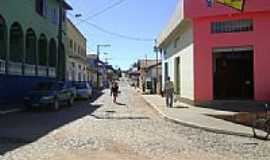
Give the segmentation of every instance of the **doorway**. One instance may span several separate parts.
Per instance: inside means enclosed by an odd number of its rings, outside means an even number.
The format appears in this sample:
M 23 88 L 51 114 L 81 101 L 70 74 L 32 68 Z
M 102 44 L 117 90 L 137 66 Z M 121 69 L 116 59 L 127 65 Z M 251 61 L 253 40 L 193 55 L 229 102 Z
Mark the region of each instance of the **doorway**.
M 253 47 L 246 47 L 244 48 L 234 48 L 218 49 L 214 49 L 214 65 L 213 63 L 214 69 L 214 98 L 217 100 L 250 100 L 254 99 L 254 93 L 253 62 Z
M 175 90 L 177 95 L 180 95 L 180 57 L 176 57 L 178 58 L 175 58 L 175 74 L 174 78 L 176 79 L 174 79 L 175 83 Z

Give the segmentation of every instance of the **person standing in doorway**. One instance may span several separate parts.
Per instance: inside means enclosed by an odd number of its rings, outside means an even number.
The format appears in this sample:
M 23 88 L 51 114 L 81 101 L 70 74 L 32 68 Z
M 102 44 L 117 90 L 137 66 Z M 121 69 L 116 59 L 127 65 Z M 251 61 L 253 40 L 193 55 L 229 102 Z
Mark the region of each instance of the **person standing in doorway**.
M 111 88 L 111 95 L 113 99 L 113 103 L 116 103 L 118 101 L 116 100 L 119 92 L 119 87 L 117 83 L 115 82 L 113 82 Z
M 172 81 L 170 81 L 170 77 L 168 77 L 165 84 L 165 91 L 166 101 L 166 105 L 167 107 L 171 107 L 172 109 L 173 105 L 174 91 L 174 86 Z

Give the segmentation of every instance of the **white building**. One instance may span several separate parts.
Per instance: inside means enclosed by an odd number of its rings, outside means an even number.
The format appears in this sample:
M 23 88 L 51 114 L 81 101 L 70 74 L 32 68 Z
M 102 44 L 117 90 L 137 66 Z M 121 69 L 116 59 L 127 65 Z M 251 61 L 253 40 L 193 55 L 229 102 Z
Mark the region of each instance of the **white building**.
M 177 8 L 170 21 L 166 28 L 162 32 L 158 40 L 158 46 L 162 51 L 162 58 L 163 56 L 162 65 L 162 87 L 164 91 L 164 83 L 168 76 L 173 81 L 175 86 L 175 90 L 179 98 L 191 101 L 195 100 L 194 99 L 194 66 L 193 55 L 194 55 L 192 23 L 188 20 L 183 18 L 183 1 L 179 1 L 177 7 Z

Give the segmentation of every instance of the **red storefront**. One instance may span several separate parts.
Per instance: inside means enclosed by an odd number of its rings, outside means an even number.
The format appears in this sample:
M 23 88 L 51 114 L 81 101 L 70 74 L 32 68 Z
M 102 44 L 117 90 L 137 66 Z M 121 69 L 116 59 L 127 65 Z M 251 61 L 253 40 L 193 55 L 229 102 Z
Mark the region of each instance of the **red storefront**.
M 270 11 L 270 0 L 246 0 L 242 11 L 233 8 L 219 3 L 213 2 L 210 6 L 207 0 L 184 0 L 184 16 L 192 21 L 194 45 L 194 80 L 195 101 L 207 101 L 228 99 L 239 100 L 245 99 L 263 101 L 270 101 Z

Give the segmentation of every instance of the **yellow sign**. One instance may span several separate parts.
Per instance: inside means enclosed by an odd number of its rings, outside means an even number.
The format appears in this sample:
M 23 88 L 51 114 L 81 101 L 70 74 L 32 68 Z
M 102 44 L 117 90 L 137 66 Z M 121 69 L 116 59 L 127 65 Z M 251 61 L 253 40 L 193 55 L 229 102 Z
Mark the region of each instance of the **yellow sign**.
M 244 6 L 245 0 L 216 0 L 216 2 L 220 3 L 227 6 L 231 7 L 235 9 L 240 10 L 242 11 L 244 8 Z

